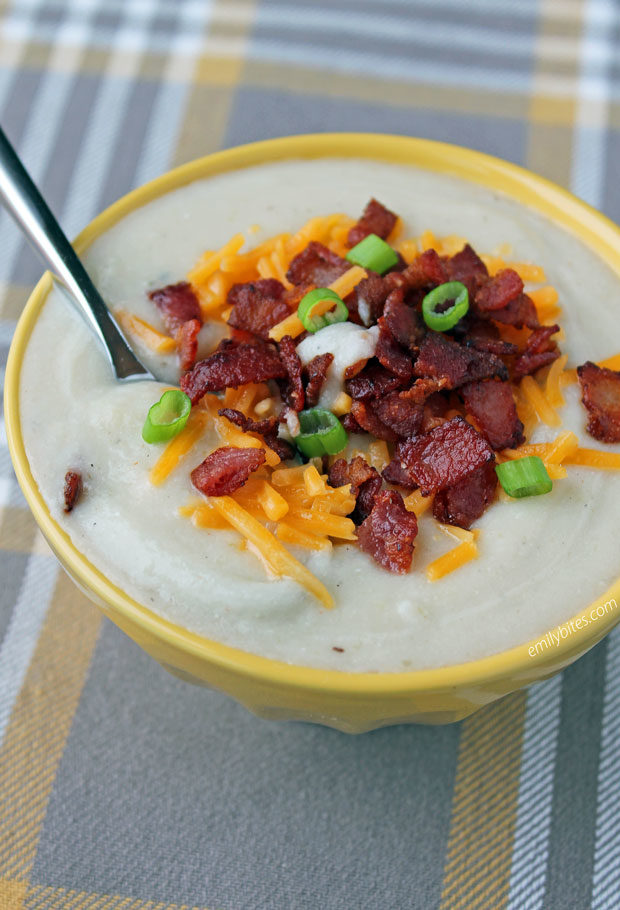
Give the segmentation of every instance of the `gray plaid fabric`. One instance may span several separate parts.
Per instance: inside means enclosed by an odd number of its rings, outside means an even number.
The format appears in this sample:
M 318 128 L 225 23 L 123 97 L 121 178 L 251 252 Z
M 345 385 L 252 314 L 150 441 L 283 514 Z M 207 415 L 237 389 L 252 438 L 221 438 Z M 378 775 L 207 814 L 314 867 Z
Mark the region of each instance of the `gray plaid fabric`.
M 451 727 L 397 727 L 354 738 L 311 725 L 266 723 L 218 694 L 190 687 L 169 676 L 96 612 L 58 569 L 25 506 L 11 469 L 2 422 L 0 439 L 0 908 L 152 908 L 190 906 L 239 910 L 402 908 L 613 909 L 620 906 L 620 770 L 620 636 L 615 632 L 560 676 L 504 700 Z M 301 131 L 368 130 L 417 135 L 472 146 L 530 167 L 569 187 L 612 217 L 620 218 L 620 185 L 614 170 L 620 148 L 620 7 L 611 0 L 317 0 L 0 0 L 0 120 L 70 236 L 118 196 L 180 162 L 241 142 Z M 0 212 L 0 357 L 3 367 L 17 318 L 40 269 L 5 213 Z

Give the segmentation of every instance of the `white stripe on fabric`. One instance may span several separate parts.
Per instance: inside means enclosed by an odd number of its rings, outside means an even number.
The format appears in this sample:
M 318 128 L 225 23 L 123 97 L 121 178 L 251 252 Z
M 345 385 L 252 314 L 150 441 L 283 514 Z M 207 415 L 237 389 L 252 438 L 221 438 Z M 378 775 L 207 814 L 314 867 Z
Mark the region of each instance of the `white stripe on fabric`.
M 30 555 L 19 595 L 0 649 L 0 746 L 2 742 L 16 700 L 20 691 L 36 646 L 39 634 L 49 607 L 60 568 L 55 558 L 37 555 Z
M 116 34 L 114 50 L 101 77 L 102 83 L 88 120 L 85 124 L 85 132 L 79 156 L 62 212 L 62 222 L 67 234 L 71 237 L 93 218 L 99 206 L 99 194 L 109 169 L 112 165 L 111 159 L 118 146 L 118 137 L 133 86 L 132 79 L 140 62 L 140 57 L 126 59 L 123 36 L 131 29 L 124 21 Z M 118 61 L 123 64 L 123 76 L 107 76 L 106 71 L 114 71 Z M 140 50 L 144 51 L 148 44 L 148 34 L 145 30 L 140 36 Z M 154 16 L 154 9 L 151 3 L 150 14 Z
M 358 11 L 353 15 L 345 10 L 306 7 L 300 8 L 278 4 L 274 6 L 260 6 L 257 13 L 256 24 L 297 33 L 311 28 L 319 35 L 365 36 L 377 40 L 407 41 L 413 56 L 416 52 L 416 47 L 456 50 L 467 50 L 491 56 L 504 57 L 508 54 L 512 57 L 530 58 L 534 55 L 535 43 L 531 34 L 511 32 L 509 45 L 505 41 L 506 31 L 501 26 L 490 28 L 475 24 L 470 26 L 452 24 L 447 17 L 443 22 L 427 21 L 418 17 L 412 9 L 409 14 L 398 17 Z M 547 43 L 547 52 L 552 59 L 574 59 L 575 39 L 549 35 Z
M 20 144 L 20 155 L 35 182 L 40 182 L 55 144 L 55 138 L 62 112 L 75 75 L 61 72 L 49 72 L 42 78 L 42 83 L 36 95 L 23 140 Z M 22 235 L 7 212 L 0 209 L 0 249 L 9 277 L 22 240 Z
M 605 677 L 597 794 L 597 815 L 595 837 L 594 866 L 591 904 L 592 910 L 610 910 L 617 907 L 620 890 L 620 766 L 617 759 L 620 754 L 620 628 L 616 628 L 608 637 Z
M 597 207 L 602 204 L 606 169 L 606 146 L 610 95 L 611 97 L 610 71 L 614 53 L 614 34 L 618 16 L 613 0 L 587 0 L 584 16 L 584 23 L 580 57 L 580 72 L 578 84 L 578 101 L 575 121 L 576 131 L 573 156 L 571 182 L 573 191 L 590 204 Z
M 528 693 L 524 729 L 517 812 L 513 849 L 509 896 L 507 910 L 542 910 L 545 889 L 552 807 L 554 773 L 561 704 L 561 677 L 557 675 L 551 679 L 531 687 Z
M 213 4 L 204 0 L 196 10 L 191 4 L 184 4 L 178 8 L 177 32 L 170 38 L 168 63 L 162 76 L 146 131 L 143 151 L 135 173 L 135 185 L 138 186 L 152 179 L 169 167 L 183 119 L 192 81 L 190 76 L 179 83 L 170 76 L 178 69 L 177 60 L 182 59 L 186 70 L 192 66 L 192 61 L 183 50 L 181 37 L 185 28 L 193 27 L 201 45 L 203 35 L 213 10 Z

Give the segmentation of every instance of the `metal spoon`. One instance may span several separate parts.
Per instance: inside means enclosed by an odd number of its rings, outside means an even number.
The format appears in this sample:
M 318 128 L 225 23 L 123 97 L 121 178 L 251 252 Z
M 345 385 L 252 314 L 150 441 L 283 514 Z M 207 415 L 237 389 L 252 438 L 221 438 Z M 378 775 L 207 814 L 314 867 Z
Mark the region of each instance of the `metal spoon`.
M 156 379 L 134 355 L 113 316 L 107 307 L 70 243 L 0 127 L 0 198 L 21 228 L 26 237 L 51 271 L 55 280 L 68 295 L 103 345 L 117 381 L 150 380 Z

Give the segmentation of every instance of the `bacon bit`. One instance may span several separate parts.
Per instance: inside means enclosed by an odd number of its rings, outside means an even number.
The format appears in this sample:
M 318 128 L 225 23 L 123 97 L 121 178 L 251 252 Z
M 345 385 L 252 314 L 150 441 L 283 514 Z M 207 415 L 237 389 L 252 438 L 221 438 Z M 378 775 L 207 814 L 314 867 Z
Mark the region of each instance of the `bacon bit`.
M 413 352 L 417 352 L 421 342 L 426 333 L 425 325 L 419 312 L 404 303 L 404 290 L 400 288 L 391 292 L 386 301 L 382 317 L 378 321 L 381 329 L 387 331 L 399 344 Z
M 372 197 L 364 209 L 361 217 L 348 233 L 347 242 L 351 247 L 357 244 L 370 234 L 375 234 L 385 240 L 392 231 L 397 221 L 397 216 Z
M 405 508 L 401 494 L 395 491 L 381 491 L 376 498 L 371 512 L 358 528 L 358 541 L 360 549 L 370 554 L 379 565 L 396 574 L 404 574 L 410 569 L 418 526 L 415 514 Z
M 476 292 L 474 300 L 476 308 L 481 312 L 486 313 L 505 308 L 509 303 L 523 293 L 523 282 L 517 273 L 511 269 L 504 269 L 492 278 Z
M 492 381 L 476 382 L 465 385 L 461 390 L 467 410 L 475 419 L 483 435 L 487 438 L 493 449 L 515 448 L 524 442 L 523 425 L 518 416 L 510 383 Z
M 64 500 L 64 509 L 65 513 L 70 513 L 73 509 L 78 500 L 81 495 L 83 488 L 83 482 L 81 473 L 70 469 L 66 474 L 64 480 L 64 488 L 63 492 Z
M 259 421 L 255 421 L 247 416 L 239 410 L 232 408 L 222 408 L 218 410 L 218 414 L 224 417 L 238 427 L 244 432 L 251 433 L 255 433 L 264 436 L 271 434 L 278 427 L 278 418 L 274 417 L 265 418 Z
M 446 276 L 442 281 L 459 281 L 467 286 L 470 298 L 475 298 L 477 291 L 488 279 L 488 271 L 483 261 L 469 244 L 466 244 L 460 252 L 444 261 Z
M 390 289 L 402 288 L 406 291 L 420 290 L 434 287 L 448 280 L 445 263 L 434 249 L 426 249 L 409 265 L 402 272 L 390 272 L 385 280 Z
M 287 375 L 287 381 L 279 383 L 280 391 L 285 402 L 295 411 L 300 412 L 304 407 L 305 397 L 302 376 L 302 365 L 296 350 L 295 341 L 288 335 L 279 340 L 278 347 L 280 357 L 286 369 Z
M 166 329 L 170 335 L 174 335 L 184 322 L 196 319 L 202 324 L 202 315 L 198 299 L 191 285 L 186 281 L 182 281 L 176 284 L 166 286 L 148 293 L 149 299 L 156 305 L 162 316 Z
M 202 493 L 207 496 L 216 496 L 229 495 L 244 485 L 252 473 L 258 469 L 265 461 L 265 452 L 261 449 L 249 448 L 221 447 L 213 452 L 198 466 L 191 473 L 191 480 L 194 486 Z
M 299 253 L 291 262 L 285 276 L 293 285 L 306 284 L 312 284 L 318 287 L 326 287 L 343 274 L 350 269 L 350 263 L 317 241 L 311 241 L 306 248 Z
M 406 399 L 416 404 L 424 404 L 428 398 L 447 387 L 447 379 L 418 378 L 409 389 L 404 390 L 400 394 L 403 399 Z
M 393 392 L 376 400 L 370 405 L 379 419 L 399 436 L 405 438 L 417 435 L 421 428 L 424 412 L 423 405 L 414 401 L 409 397 L 408 392 Z
M 498 356 L 508 356 L 516 354 L 518 350 L 516 345 L 500 338 L 499 328 L 492 322 L 484 319 L 473 318 L 465 327 L 465 333 L 457 339 L 467 347 L 471 347 L 482 352 L 494 354 Z
M 414 375 L 447 380 L 445 387 L 451 389 L 472 381 L 495 377 L 508 378 L 507 368 L 499 358 L 492 354 L 488 354 L 467 348 L 437 332 L 430 332 L 423 340 L 414 368 Z
M 527 294 L 522 294 L 515 298 L 505 307 L 501 309 L 495 310 L 489 315 L 495 321 L 507 325 L 513 326 L 520 329 L 524 326 L 533 329 L 537 328 L 539 325 L 538 315 L 534 304 Z
M 408 488 L 419 486 L 424 496 L 454 485 L 487 462 L 495 462 L 495 457 L 493 451 L 484 437 L 461 417 L 457 416 L 430 431 L 415 438 L 398 442 L 393 460 L 383 473 L 385 479 L 390 481 L 392 475 L 391 466 L 395 465 L 395 474 L 399 473 L 398 467 L 409 481 Z
M 359 429 L 357 430 L 350 430 L 350 432 L 358 432 L 362 430 L 380 439 L 390 442 L 395 442 L 398 438 L 398 434 L 392 429 L 382 422 L 375 412 L 373 406 L 373 402 L 356 401 L 352 403 L 351 411 L 343 419 L 343 425 L 349 430 L 348 419 L 353 418 Z
M 192 370 L 181 377 L 180 384 L 182 390 L 188 394 L 194 405 L 206 392 L 220 391 L 228 387 L 236 388 L 247 383 L 287 377 L 287 371 L 275 348 L 271 345 L 264 343 L 236 345 L 226 339 L 212 355 L 196 364 Z
M 286 317 L 290 312 L 286 297 L 286 291 L 284 285 L 278 280 L 271 278 L 233 285 L 228 293 L 227 303 L 234 306 L 228 320 L 228 324 L 238 329 L 250 332 L 257 336 L 267 340 L 269 329 Z
M 365 432 L 364 430 L 357 421 L 351 412 L 349 412 L 343 416 L 341 421 L 344 427 L 349 433 L 358 434 Z
M 494 461 L 488 461 L 456 484 L 447 487 L 436 494 L 433 501 L 433 515 L 437 521 L 467 529 L 481 516 L 494 497 L 498 481 Z
M 382 485 L 382 480 L 377 470 L 373 467 L 361 456 L 356 456 L 349 462 L 342 458 L 337 459 L 329 469 L 328 481 L 331 487 L 340 487 L 350 484 L 350 494 L 356 498 L 356 508 L 351 517 L 356 524 L 360 524 L 370 513 Z
M 550 326 L 542 326 L 533 331 L 526 343 L 525 349 L 516 360 L 514 366 L 514 376 L 518 378 L 528 375 L 556 360 L 561 355 L 556 342 L 551 340 L 551 336 L 559 331 L 559 325 L 555 324 Z
M 383 312 L 384 306 L 387 298 L 390 293 L 390 285 L 384 278 L 375 273 L 371 273 L 368 277 L 359 282 L 355 289 L 345 300 L 351 314 L 357 315 L 361 323 L 367 327 L 374 325 Z
M 346 382 L 346 388 L 348 393 L 353 399 L 366 401 L 374 398 L 378 398 L 403 386 L 400 379 L 373 359 L 353 378 Z
M 305 368 L 306 384 L 305 393 L 306 405 L 311 408 L 317 405 L 322 387 L 326 379 L 329 368 L 333 362 L 334 356 L 331 352 L 328 352 L 318 355 L 308 362 Z
M 201 321 L 197 319 L 191 319 L 181 324 L 177 331 L 175 339 L 179 355 L 180 368 L 184 371 L 189 370 L 194 364 L 196 359 L 198 344 L 198 335 L 201 329 Z
M 620 442 L 620 373 L 606 368 L 601 368 L 589 361 L 577 368 L 577 372 L 582 391 L 582 401 L 589 413 L 590 418 L 587 427 L 588 433 L 596 439 L 609 443 Z
M 412 378 L 413 371 L 411 359 L 411 355 L 402 347 L 384 327 L 381 326 L 375 352 L 375 356 L 383 366 L 396 376 L 404 383 L 409 382 Z

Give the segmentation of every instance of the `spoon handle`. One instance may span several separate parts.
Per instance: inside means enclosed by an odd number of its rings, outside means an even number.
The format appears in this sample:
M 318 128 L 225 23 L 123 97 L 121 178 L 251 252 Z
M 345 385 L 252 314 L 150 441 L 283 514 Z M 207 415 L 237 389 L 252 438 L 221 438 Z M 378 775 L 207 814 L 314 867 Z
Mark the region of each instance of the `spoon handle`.
M 0 127 L 0 199 L 21 227 L 26 237 L 70 297 L 104 346 L 117 379 L 121 380 L 153 378 L 130 349 L 117 324 L 64 233 Z

